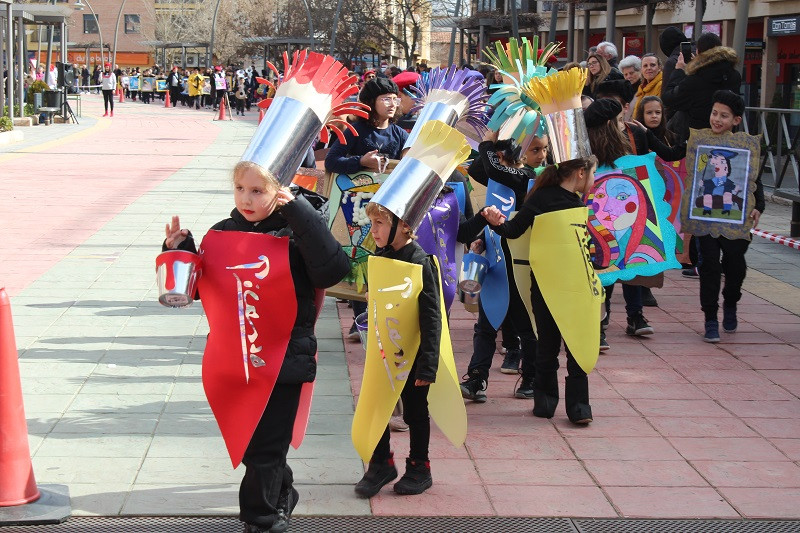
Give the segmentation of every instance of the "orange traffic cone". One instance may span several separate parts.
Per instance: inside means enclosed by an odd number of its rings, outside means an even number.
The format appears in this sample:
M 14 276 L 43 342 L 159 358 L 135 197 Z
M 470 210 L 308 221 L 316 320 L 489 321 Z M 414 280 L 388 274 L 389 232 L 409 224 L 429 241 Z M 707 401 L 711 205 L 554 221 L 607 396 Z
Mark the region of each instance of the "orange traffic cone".
M 171 107 L 170 95 L 169 91 L 166 91 L 165 94 L 165 107 L 167 108 Z
M 2 446 L 0 446 L 0 483 L 0 507 L 21 505 L 35 501 L 41 496 L 36 484 L 29 450 L 27 424 L 24 412 L 18 361 L 10 303 L 5 288 L 0 287 L 0 434 L 2 434 Z
M 225 98 L 221 98 L 220 100 L 219 113 L 217 120 L 223 121 L 226 120 L 226 113 Z
M 124 89 L 120 87 L 118 90 L 119 94 L 119 101 L 120 103 L 124 103 Z
M 265 114 L 265 113 L 264 109 L 259 107 L 258 124 L 260 124 Z

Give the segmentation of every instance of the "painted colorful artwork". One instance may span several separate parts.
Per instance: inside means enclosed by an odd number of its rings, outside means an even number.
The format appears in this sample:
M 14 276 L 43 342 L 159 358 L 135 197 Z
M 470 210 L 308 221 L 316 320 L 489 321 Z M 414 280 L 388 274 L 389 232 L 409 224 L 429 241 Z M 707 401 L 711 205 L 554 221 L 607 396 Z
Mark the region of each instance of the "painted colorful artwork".
M 138 76 L 131 76 L 129 79 L 129 90 L 132 91 L 139 91 L 140 89 L 140 77 Z
M 167 90 L 167 80 L 165 79 L 157 79 L 156 82 L 156 89 L 154 89 L 158 92 L 166 92 Z
M 141 86 L 140 91 L 145 92 L 153 92 L 155 85 L 155 77 L 144 77 L 141 81 Z
M 752 226 L 751 214 L 755 201 L 754 197 L 760 152 L 760 136 L 753 136 L 742 132 L 717 135 L 709 129 L 691 131 L 687 149 L 687 168 L 691 172 L 685 187 L 681 213 L 682 228 L 694 235 L 711 235 L 715 237 L 723 236 L 730 239 L 749 239 Z
M 589 208 L 589 229 L 592 242 L 590 246 L 594 263 L 601 268 L 598 274 L 603 285 L 608 286 L 619 280 L 629 281 L 638 276 L 653 276 L 672 268 L 681 268 L 675 257 L 676 233 L 674 226 L 670 222 L 671 206 L 665 199 L 666 189 L 665 180 L 655 163 L 655 153 L 641 156 L 625 156 L 615 161 L 616 168 L 601 167 L 596 174 L 594 186 L 586 198 L 586 204 Z

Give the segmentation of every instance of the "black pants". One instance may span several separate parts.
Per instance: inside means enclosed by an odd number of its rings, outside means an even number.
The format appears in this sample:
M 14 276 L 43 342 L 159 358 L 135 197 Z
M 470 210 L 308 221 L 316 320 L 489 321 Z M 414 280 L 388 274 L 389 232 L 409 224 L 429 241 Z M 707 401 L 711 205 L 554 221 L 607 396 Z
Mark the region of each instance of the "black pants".
M 169 90 L 172 107 L 176 107 L 179 100 L 180 100 L 181 94 L 181 88 L 179 87 L 170 87 Z
M 557 384 L 557 371 L 559 367 L 558 357 L 561 348 L 562 338 L 560 331 L 545 301 L 535 277 L 532 277 L 531 298 L 538 336 L 536 358 L 536 370 L 534 384 L 535 389 L 557 398 L 559 394 Z M 580 402 L 588 403 L 588 379 L 586 374 L 573 357 L 567 345 L 566 347 L 567 367 L 568 377 L 574 386 L 566 389 L 566 401 L 567 405 Z M 571 389 L 582 396 L 585 391 L 585 398 L 571 398 Z
M 239 490 L 240 519 L 246 523 L 270 528 L 277 517 L 277 506 L 279 495 L 291 489 L 293 481 L 292 471 L 285 462 L 292 437 L 302 384 L 284 385 L 276 384 L 263 414 L 247 448 L 242 461 L 246 468 Z
M 410 450 L 409 457 L 414 460 L 423 462 L 429 460 L 428 454 L 430 437 L 430 422 L 427 398 L 430 386 L 414 386 L 417 364 L 415 360 L 401 394 L 403 405 L 403 420 L 409 427 Z M 373 455 L 373 461 L 384 461 L 391 456 L 390 439 L 390 432 L 388 425 L 383 435 L 377 445 Z
M 627 316 L 634 316 L 641 313 L 643 309 L 642 298 L 642 287 L 640 286 L 622 283 L 623 297 L 625 301 L 626 312 Z M 614 284 L 605 287 L 606 295 L 606 309 L 610 311 L 610 300 L 614 290 Z
M 237 112 L 244 114 L 245 103 L 245 99 L 236 98 L 236 108 Z
M 523 357 L 522 364 L 522 375 L 527 378 L 533 378 L 535 371 L 534 361 L 536 357 L 537 341 L 532 328 L 527 310 L 519 295 L 513 277 L 513 273 L 509 272 L 509 306 L 505 320 L 510 321 L 516 334 L 519 338 Z M 494 354 L 496 350 L 496 340 L 497 332 L 489 321 L 484 312 L 481 305 L 479 309 L 478 319 L 474 327 L 473 342 L 473 353 L 468 368 L 468 374 L 477 369 L 480 373 L 482 379 L 488 381 L 489 372 Z M 491 297 L 487 293 L 481 297 Z
M 722 290 L 724 307 L 734 307 L 741 298 L 741 289 L 747 270 L 745 255 L 751 241 L 743 239 L 730 240 L 724 237 L 714 237 L 706 235 L 697 237 L 701 259 L 698 267 L 700 287 L 700 302 L 706 320 L 717 320 L 719 306 L 718 302 L 721 282 L 721 275 L 725 273 L 725 284 Z
M 104 101 L 104 108 L 107 113 L 109 110 L 109 103 L 110 105 L 110 110 L 113 114 L 114 103 L 113 96 L 113 90 L 108 90 L 104 89 L 102 92 Z

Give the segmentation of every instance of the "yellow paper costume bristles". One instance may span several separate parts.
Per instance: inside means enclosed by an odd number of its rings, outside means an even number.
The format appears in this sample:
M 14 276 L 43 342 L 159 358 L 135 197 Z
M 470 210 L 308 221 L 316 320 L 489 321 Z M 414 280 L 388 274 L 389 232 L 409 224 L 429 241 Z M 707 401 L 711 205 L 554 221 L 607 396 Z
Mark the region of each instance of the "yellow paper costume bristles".
M 423 127 L 417 140 L 410 148 L 408 152 L 404 157 L 416 159 L 428 166 L 439 176 L 444 179 L 450 176 L 457 166 L 469 157 L 471 149 L 464 135 L 441 121 L 435 120 L 426 123 Z
M 581 94 L 585 84 L 588 71 L 582 68 L 573 68 L 566 71 L 558 71 L 544 77 L 535 77 L 528 80 L 522 87 L 523 92 L 539 104 L 542 114 L 546 115 L 560 111 L 581 108 Z

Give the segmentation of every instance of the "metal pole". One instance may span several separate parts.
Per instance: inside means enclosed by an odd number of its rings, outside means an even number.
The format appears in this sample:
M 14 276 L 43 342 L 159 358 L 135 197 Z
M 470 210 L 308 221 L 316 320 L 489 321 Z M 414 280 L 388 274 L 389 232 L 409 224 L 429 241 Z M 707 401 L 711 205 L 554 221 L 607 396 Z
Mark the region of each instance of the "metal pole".
M 12 4 L 7 4 L 7 12 L 6 19 L 7 23 L 6 30 L 6 60 L 8 71 L 8 81 L 7 96 L 9 111 L 9 116 L 13 121 L 14 115 L 14 65 L 13 42 L 13 33 L 14 35 L 12 8 Z
M 122 11 L 124 7 L 126 0 L 122 0 L 118 13 L 118 15 L 115 27 L 114 37 L 112 67 L 113 69 L 116 65 L 117 45 L 118 31 L 122 14 Z
M 218 13 L 219 8 L 221 0 L 217 0 L 214 11 L 212 22 L 210 44 L 207 59 L 207 66 L 211 67 L 211 63 L 213 59 L 215 39 L 215 32 Z
M 574 61 L 575 59 L 574 55 L 575 49 L 575 3 L 570 3 L 568 7 L 568 27 L 567 53 L 568 61 Z
M 646 17 L 645 40 L 645 50 L 649 53 L 653 48 L 653 26 L 652 21 L 655 15 L 655 4 L 652 2 L 648 2 L 646 9 Z
M 305 7 L 307 15 L 309 31 L 309 38 L 311 46 L 310 47 L 313 51 L 315 42 L 314 37 L 314 31 L 313 27 L 312 16 L 309 5 L 307 0 L 302 0 Z
M 460 15 L 461 4 L 461 0 L 456 0 L 456 3 L 454 11 L 454 16 L 453 25 L 451 31 L 451 39 L 448 60 L 448 65 L 452 65 L 454 61 L 455 49 L 457 27 L 456 24 L 456 20 Z
M 737 5 L 736 18 L 734 30 L 733 47 L 738 57 L 737 68 L 743 75 L 744 71 L 744 63 L 746 36 L 749 13 L 749 2 L 739 1 Z
M 509 0 L 511 9 L 512 36 L 519 40 L 518 14 L 517 5 L 517 0 Z
M 337 0 L 337 4 L 334 17 L 332 30 L 331 34 L 330 49 L 329 54 L 334 57 L 335 51 L 335 47 L 339 21 L 340 13 L 342 4 L 342 0 Z M 460 0 L 456 1 L 460 3 Z
M 91 5 L 88 0 L 81 0 L 80 3 L 75 2 L 77 7 L 84 3 L 88 6 L 94 18 L 97 27 L 100 44 L 100 59 L 101 67 L 104 66 L 105 61 L 104 52 L 104 47 L 102 33 L 99 22 L 99 20 Z
M 589 38 L 591 18 L 591 10 L 588 9 L 584 11 L 584 18 L 582 43 L 581 47 L 582 49 L 581 53 L 582 57 L 585 57 L 585 54 L 588 54 L 589 42 Z
M 616 13 L 615 0 L 608 0 L 607 4 L 606 21 L 606 31 L 605 40 L 614 43 L 615 19 Z
M 46 66 L 43 80 L 47 85 L 48 81 L 48 78 L 52 61 L 53 32 L 53 25 L 48 23 L 48 44 L 47 49 Z
M 702 20 L 705 9 L 705 0 L 695 0 L 695 18 L 693 30 L 693 36 L 692 40 L 696 42 L 700 36 L 702 32 Z
M 558 8 L 555 2 L 550 3 L 551 10 L 550 23 L 548 37 L 549 42 L 556 42 L 557 23 L 558 15 Z
M 17 23 L 17 51 L 18 75 L 18 98 L 20 113 L 20 117 L 24 117 L 24 74 L 25 70 L 24 55 L 24 38 L 25 38 L 23 17 L 19 15 Z

